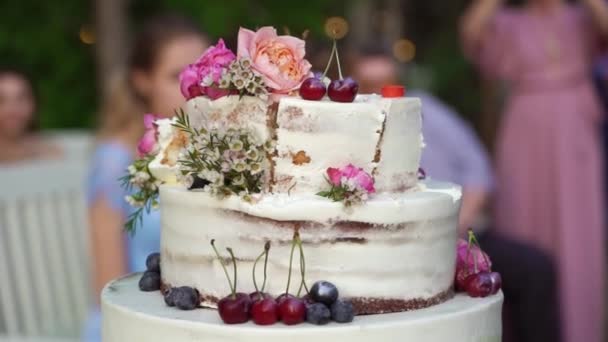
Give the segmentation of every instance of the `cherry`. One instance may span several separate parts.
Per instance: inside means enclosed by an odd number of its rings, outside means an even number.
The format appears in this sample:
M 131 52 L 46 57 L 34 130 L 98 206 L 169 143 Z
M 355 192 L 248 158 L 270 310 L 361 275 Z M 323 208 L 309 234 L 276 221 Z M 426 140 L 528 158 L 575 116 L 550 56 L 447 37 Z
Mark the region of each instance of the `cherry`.
M 497 272 L 491 272 L 490 275 L 490 277 L 492 281 L 492 289 L 491 294 L 496 294 L 502 287 L 502 279 L 501 275 Z
M 282 321 L 287 325 L 293 325 L 301 323 L 306 319 L 306 306 L 303 300 L 296 298 L 285 298 L 279 306 L 279 315 Z
M 237 294 L 227 296 L 221 299 L 218 303 L 218 310 L 220 317 L 225 324 L 238 324 L 247 322 L 250 316 L 249 316 L 251 305 L 251 300 L 248 294 L 242 293 L 235 293 Z
M 309 100 L 317 101 L 321 99 L 325 96 L 327 90 L 326 86 L 320 78 L 314 77 L 310 77 L 305 80 L 301 85 L 299 91 L 300 96 L 304 99 Z
M 260 301 L 266 299 L 273 299 L 273 297 L 269 294 L 268 293 L 255 291 L 249 294 L 251 301 L 254 302 Z
M 493 281 L 491 276 L 489 272 L 482 272 L 475 274 L 471 275 L 466 279 L 465 284 L 465 289 L 467 293 L 470 297 L 485 297 L 489 296 L 492 292 L 493 288 Z
M 337 80 L 333 80 L 330 84 L 328 88 L 328 95 L 331 100 L 338 102 L 353 102 L 358 92 L 359 85 L 356 81 L 349 77 L 343 79 Z
M 279 307 L 276 301 L 272 298 L 264 298 L 266 299 L 259 300 L 253 303 L 251 309 L 251 317 L 254 323 L 260 325 L 271 325 L 277 322 L 279 318 Z
M 287 299 L 291 299 L 296 298 L 295 296 L 287 293 L 284 293 L 282 294 L 276 298 L 276 301 L 279 306 L 283 303 L 282 302 L 286 300 Z
M 211 239 L 211 244 L 214 251 L 220 262 L 230 286 L 231 294 L 221 299 L 218 303 L 218 310 L 220 317 L 225 324 L 235 324 L 244 323 L 248 321 L 250 317 L 251 299 L 248 294 L 236 292 L 237 286 L 237 265 L 235 256 L 231 248 L 226 248 L 231 257 L 234 272 L 232 282 L 220 255 L 215 246 L 215 240 Z

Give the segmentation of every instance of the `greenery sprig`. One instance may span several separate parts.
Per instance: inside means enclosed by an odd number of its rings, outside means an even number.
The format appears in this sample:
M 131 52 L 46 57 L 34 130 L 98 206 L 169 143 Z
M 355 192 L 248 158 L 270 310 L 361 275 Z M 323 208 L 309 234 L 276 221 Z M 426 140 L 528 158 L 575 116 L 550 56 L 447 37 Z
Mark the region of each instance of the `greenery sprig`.
M 139 226 L 142 224 L 144 212 L 148 213 L 153 209 L 157 208 L 158 202 L 159 187 L 161 182 L 152 175 L 148 167 L 154 156 L 146 156 L 136 160 L 127 169 L 127 174 L 119 179 L 123 188 L 131 194 L 126 196 L 125 200 L 135 209 L 129 216 L 124 226 L 124 230 L 133 235 Z

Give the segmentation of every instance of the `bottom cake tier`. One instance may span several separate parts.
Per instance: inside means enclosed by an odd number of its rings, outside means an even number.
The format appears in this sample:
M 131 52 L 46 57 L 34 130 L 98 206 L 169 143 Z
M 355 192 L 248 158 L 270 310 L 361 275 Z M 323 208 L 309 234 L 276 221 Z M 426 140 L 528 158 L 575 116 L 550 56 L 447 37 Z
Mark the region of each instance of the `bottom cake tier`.
M 486 298 L 480 299 L 459 295 L 441 304 L 424 309 L 399 313 L 359 316 L 352 323 L 344 324 L 331 323 L 325 326 L 316 326 L 305 323 L 295 326 L 287 326 L 280 323 L 270 326 L 261 327 L 250 323 L 239 325 L 226 325 L 222 323 L 216 311 L 212 309 L 200 309 L 192 311 L 181 311 L 166 306 L 159 292 L 140 292 L 138 288 L 139 275 L 131 275 L 108 284 L 102 293 L 103 335 L 103 342 L 143 341 L 150 342 L 162 341 L 183 342 L 205 341 L 292 342 L 329 341 L 333 342 L 346 341 L 352 342 L 369 341 L 414 341 L 437 342 L 453 341 L 466 342 L 500 342 L 502 333 L 501 312 L 503 297 L 502 293 Z

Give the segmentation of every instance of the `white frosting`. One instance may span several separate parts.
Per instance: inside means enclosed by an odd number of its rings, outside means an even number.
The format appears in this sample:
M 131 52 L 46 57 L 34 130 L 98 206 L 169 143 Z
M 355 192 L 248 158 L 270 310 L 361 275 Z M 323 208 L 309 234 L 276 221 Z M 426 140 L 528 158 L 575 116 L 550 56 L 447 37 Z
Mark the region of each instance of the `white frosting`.
M 186 103 L 186 112 L 190 120 L 192 126 L 198 128 L 202 127 L 223 129 L 232 128 L 242 128 L 249 129 L 256 138 L 262 143 L 270 139 L 270 132 L 267 125 L 267 112 L 268 106 L 267 102 L 256 97 L 232 95 L 213 100 L 206 97 L 197 97 L 190 100 Z
M 225 129 L 229 127 L 247 128 L 262 142 L 268 140 L 276 133 L 277 139 L 277 155 L 275 160 L 273 193 L 315 193 L 327 187 L 325 176 L 328 167 L 344 167 L 351 162 L 374 176 L 378 192 L 403 190 L 416 184 L 422 145 L 421 136 L 421 106 L 419 98 L 383 98 L 377 95 L 359 95 L 353 103 L 340 103 L 327 100 L 309 101 L 294 97 L 284 97 L 280 99 L 276 117 L 276 128 L 266 102 L 254 97 L 227 96 L 216 100 L 200 97 L 189 100 L 185 106 L 192 126 Z M 302 160 L 297 161 L 293 158 L 299 154 Z
M 425 190 L 407 192 L 399 194 L 383 194 L 376 196 L 365 204 L 346 211 L 342 205 L 321 197 L 310 195 L 264 195 L 253 205 L 233 197 L 221 201 L 203 192 L 189 192 L 177 187 L 161 186 L 161 217 L 162 223 L 161 256 L 164 282 L 176 286 L 187 285 L 194 286 L 206 294 L 221 297 L 227 294 L 228 288 L 223 272 L 209 244 L 211 239 L 216 239 L 218 246 L 233 248 L 240 261 L 239 290 L 246 292 L 255 290 L 250 275 L 254 259 L 261 253 L 265 240 L 273 242 L 268 267 L 268 291 L 275 294 L 284 291 L 289 267 L 289 256 L 293 227 L 276 221 L 313 221 L 314 228 L 305 225 L 300 228 L 306 255 L 307 280 L 311 281 L 323 279 L 339 284 L 343 295 L 347 297 L 368 297 L 406 300 L 431 298 L 449 289 L 452 285 L 455 265 L 456 227 L 460 198 L 459 187 L 431 182 Z M 299 257 L 294 259 L 293 284 L 299 284 Z M 348 229 L 336 227 L 335 222 L 350 222 Z M 369 223 L 376 226 L 359 228 L 353 222 Z
M 416 183 L 421 151 L 420 131 L 421 133 L 420 100 L 412 98 L 383 98 L 377 95 L 359 95 L 353 103 L 341 103 L 329 101 L 309 101 L 293 97 L 282 98 L 279 104 L 277 120 L 278 152 L 275 173 L 278 184 L 275 188 L 281 193 L 289 189 L 291 193 L 314 193 L 326 187 L 325 174 L 328 167 L 341 167 L 351 163 L 374 175 L 377 191 L 393 191 L 410 187 Z M 310 160 L 299 165 L 294 164 L 293 156 L 302 150 Z M 377 152 L 381 154 L 379 162 L 375 162 Z
M 150 342 L 246 341 L 251 342 L 326 342 L 413 341 L 436 342 L 456 341 L 461 342 L 500 342 L 502 333 L 501 314 L 503 298 L 502 293 L 497 295 L 481 299 L 459 295 L 445 303 L 421 310 L 399 313 L 356 317 L 353 323 L 345 324 L 331 323 L 325 326 L 316 326 L 305 323 L 297 326 L 286 326 L 280 323 L 270 326 L 257 326 L 250 322 L 242 325 L 224 325 L 215 310 L 207 309 L 200 309 L 192 311 L 182 311 L 167 307 L 158 292 L 141 292 L 137 289 L 138 275 L 133 275 L 111 283 L 102 291 L 102 336 L 104 342 L 143 341 Z
M 172 142 L 177 136 L 178 129 L 172 125 L 176 122 L 176 118 L 172 118 L 170 119 L 160 119 L 155 121 L 158 130 L 157 143 L 159 147 L 158 153 L 155 157 L 149 164 L 150 173 L 156 178 L 166 183 L 172 184 L 176 184 L 176 174 L 178 170 L 178 167 L 176 163 L 179 150 L 171 151 L 170 148 Z

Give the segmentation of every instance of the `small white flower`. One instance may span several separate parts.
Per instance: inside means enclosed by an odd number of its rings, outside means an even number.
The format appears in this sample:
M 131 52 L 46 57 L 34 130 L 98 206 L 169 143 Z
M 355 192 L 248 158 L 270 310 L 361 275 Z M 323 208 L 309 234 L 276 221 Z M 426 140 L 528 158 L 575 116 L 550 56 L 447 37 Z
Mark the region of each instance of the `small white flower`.
M 246 81 L 240 77 L 236 77 L 232 79 L 232 82 L 237 89 L 239 90 L 243 89 L 246 85 Z
M 237 140 L 230 143 L 230 150 L 233 151 L 237 152 L 242 150 L 243 148 L 243 142 L 239 140 Z
M 224 174 L 225 173 L 230 171 L 231 169 L 231 164 L 229 162 L 225 161 L 224 161 L 220 164 L 221 170 Z
M 137 170 L 134 165 L 129 165 L 127 169 L 129 174 L 132 175 L 134 175 L 137 171 Z
M 236 162 L 232 167 L 233 170 L 237 172 L 243 172 L 247 170 L 248 169 L 248 165 L 242 162 Z
M 253 73 L 249 70 L 243 70 L 242 72 L 241 70 L 240 76 L 242 79 L 247 80 L 248 80 L 254 77 Z
M 243 175 L 241 174 L 240 176 L 232 181 L 232 184 L 236 186 L 240 186 L 245 185 L 246 180 L 245 179 Z
M 251 65 L 251 60 L 247 58 L 242 58 L 239 60 L 241 68 L 250 68 L 252 64 Z
M 273 140 L 268 140 L 264 145 L 264 149 L 269 153 L 273 153 L 275 150 L 276 146 L 276 142 Z
M 251 174 L 254 175 L 259 173 L 263 171 L 262 165 L 259 163 L 253 163 L 249 166 Z
M 223 77 L 220 81 L 218 85 L 220 89 L 221 88 L 224 89 L 228 89 L 230 86 L 230 79 L 227 77 Z
M 259 156 L 259 154 L 258 150 L 254 149 L 250 149 L 247 153 L 247 158 L 250 160 L 257 160 Z

